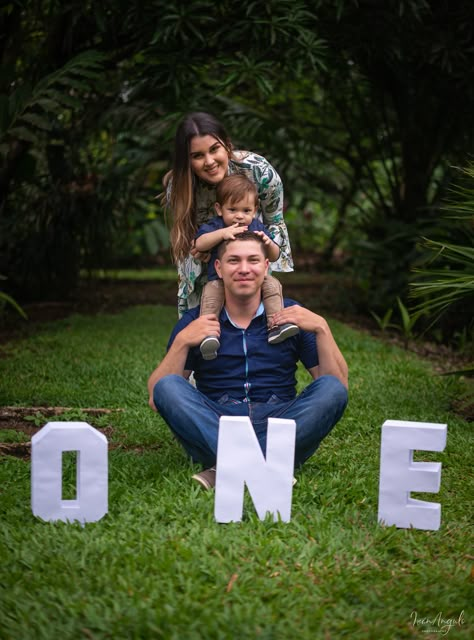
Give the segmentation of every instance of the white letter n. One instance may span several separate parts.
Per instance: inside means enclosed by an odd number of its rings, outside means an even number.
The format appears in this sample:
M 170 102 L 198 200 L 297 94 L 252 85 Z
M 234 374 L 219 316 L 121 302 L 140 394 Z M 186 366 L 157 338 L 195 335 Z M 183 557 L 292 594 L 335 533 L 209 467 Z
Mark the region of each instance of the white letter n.
M 266 461 L 249 418 L 245 416 L 240 417 L 222 416 L 220 422 L 217 455 L 215 505 L 215 519 L 224 523 L 241 520 L 243 511 L 244 486 L 246 482 L 259 518 L 263 520 L 269 511 L 275 520 L 280 519 L 286 522 L 290 520 L 293 476 L 296 426 L 295 421 L 272 418 L 268 418 Z

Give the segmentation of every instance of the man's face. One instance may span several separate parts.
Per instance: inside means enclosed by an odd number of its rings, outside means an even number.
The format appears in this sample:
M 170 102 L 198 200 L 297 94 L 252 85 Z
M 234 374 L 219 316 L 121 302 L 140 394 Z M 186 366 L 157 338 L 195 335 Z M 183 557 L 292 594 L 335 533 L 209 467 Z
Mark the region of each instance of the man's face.
M 229 242 L 221 258 L 216 260 L 215 266 L 218 274 L 223 280 L 226 293 L 229 293 L 237 297 L 248 298 L 260 293 L 264 278 L 267 274 L 269 261 L 265 256 L 263 246 L 261 242 L 254 240 L 250 240 L 240 241 L 238 240 Z

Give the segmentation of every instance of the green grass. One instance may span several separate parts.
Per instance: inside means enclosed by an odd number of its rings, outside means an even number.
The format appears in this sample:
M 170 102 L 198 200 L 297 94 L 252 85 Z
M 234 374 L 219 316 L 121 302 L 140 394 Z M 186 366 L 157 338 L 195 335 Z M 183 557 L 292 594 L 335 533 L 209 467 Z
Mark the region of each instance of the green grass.
M 82 271 L 81 276 L 85 279 L 89 277 L 100 279 L 133 280 L 151 281 L 160 280 L 167 280 L 175 282 L 177 279 L 176 269 L 170 266 L 171 267 L 159 267 L 152 269 L 148 268 L 138 269 L 101 269 L 89 271 Z
M 172 266 L 167 267 L 163 267 L 136 269 L 100 269 L 89 271 L 84 270 L 80 273 L 83 279 L 90 277 L 98 279 L 130 280 L 145 281 L 170 281 L 175 282 L 177 278 L 176 269 Z M 283 283 L 287 282 L 293 284 L 309 284 L 314 283 L 315 277 L 314 273 L 296 272 L 287 273 L 279 272 L 275 274 Z
M 429 364 L 409 353 L 336 323 L 330 322 L 351 370 L 350 403 L 343 419 L 298 476 L 293 496 L 292 521 L 286 524 L 259 520 L 247 495 L 242 523 L 219 525 L 213 519 L 213 494 L 202 491 L 189 480 L 194 470 L 160 418 L 147 407 L 146 380 L 164 353 L 167 337 L 177 315 L 173 307 L 134 307 L 119 315 L 87 317 L 78 315 L 47 325 L 31 337 L 4 345 L 0 359 L 0 405 L 65 406 L 77 409 L 88 407 L 123 409 L 88 421 L 96 427 L 113 426 L 109 459 L 109 514 L 99 522 L 86 525 L 41 522 L 30 513 L 30 461 L 4 456 L 0 460 L 0 638 L 16 640 L 82 638 L 249 639 L 438 638 L 440 634 L 424 633 L 428 626 L 412 626 L 412 611 L 420 618 L 458 618 L 464 609 L 464 623 L 450 630 L 450 638 L 472 638 L 474 631 L 473 585 L 469 578 L 472 564 L 472 426 L 450 413 L 450 398 L 458 392 L 459 382 L 433 375 Z M 386 418 L 448 423 L 448 442 L 444 453 L 417 453 L 417 459 L 443 462 L 440 494 L 422 494 L 422 498 L 442 504 L 442 523 L 440 531 L 398 530 L 377 525 L 380 429 Z M 307 373 L 300 371 L 299 386 L 305 385 Z

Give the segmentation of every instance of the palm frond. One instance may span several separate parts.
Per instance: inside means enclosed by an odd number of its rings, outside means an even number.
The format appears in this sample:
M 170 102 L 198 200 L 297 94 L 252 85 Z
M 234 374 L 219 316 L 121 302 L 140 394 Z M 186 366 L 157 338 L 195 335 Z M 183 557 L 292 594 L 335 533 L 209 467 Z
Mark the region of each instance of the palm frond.
M 105 58 L 104 54 L 93 50 L 81 53 L 70 60 L 61 68 L 43 77 L 32 87 L 26 84 L 19 87 L 8 96 L 2 96 L 0 103 L 0 120 L 4 123 L 0 136 L 0 143 L 5 139 L 18 139 L 33 143 L 38 143 L 42 132 L 50 130 L 55 119 L 67 109 L 76 110 L 82 108 L 82 103 L 78 98 L 78 93 L 91 91 L 95 81 L 100 78 Z

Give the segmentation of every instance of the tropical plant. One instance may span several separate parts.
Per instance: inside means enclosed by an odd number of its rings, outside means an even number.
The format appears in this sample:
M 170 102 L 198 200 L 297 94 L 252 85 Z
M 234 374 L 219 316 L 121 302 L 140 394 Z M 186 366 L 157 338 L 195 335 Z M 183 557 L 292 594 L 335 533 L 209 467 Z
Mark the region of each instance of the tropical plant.
M 341 1 L 278 0 L 262 3 L 231 0 L 215 3 L 210 0 L 125 2 L 120 0 L 54 2 L 17 0 L 0 8 L 0 25 L 6 36 L 0 40 L 0 106 L 2 138 L 0 232 L 5 258 L 0 268 L 23 286 L 32 285 L 35 275 L 44 274 L 43 287 L 61 286 L 67 292 L 83 263 L 111 261 L 116 248 L 124 248 L 127 228 L 150 239 L 151 234 L 138 228 L 149 223 L 145 208 L 132 204 L 154 197 L 169 163 L 174 129 L 184 112 L 195 109 L 212 111 L 224 120 L 237 144 L 265 154 L 283 176 L 288 204 L 301 216 L 300 203 L 318 203 L 331 228 L 324 228 L 324 242 L 317 242 L 326 260 L 340 246 L 354 257 L 354 240 L 359 241 L 357 271 L 367 284 L 368 303 L 378 314 L 397 294 L 403 298 L 410 268 L 418 258 L 418 235 L 430 236 L 440 198 L 454 164 L 472 145 L 474 109 L 472 7 L 460 0 L 446 4 L 423 0 Z M 320 241 L 320 224 L 310 225 L 308 230 Z M 94 158 L 94 147 L 109 157 Z M 117 182 L 123 169 L 124 184 Z M 68 250 L 57 252 L 60 243 Z
M 133 136 L 143 121 L 136 116 L 132 127 L 128 118 L 125 137 L 120 128 L 125 118 L 112 115 L 111 108 L 115 103 L 117 113 L 125 105 L 127 94 L 123 72 L 116 62 L 127 55 L 126 49 L 114 50 L 110 35 L 121 36 L 110 11 L 107 19 L 93 3 L 71 3 L 64 9 L 58 3 L 40 2 L 34 6 L 20 1 L 0 10 L 0 18 L 11 28 L 0 52 L 9 62 L 0 81 L 0 241 L 1 269 L 8 274 L 11 290 L 30 296 L 66 295 L 77 283 L 80 268 L 108 264 L 115 253 L 130 245 L 134 224 L 129 220 L 138 218 L 142 201 L 148 201 L 143 218 L 158 208 L 153 200 L 156 190 L 148 178 L 154 169 L 152 139 L 143 145 L 143 137 L 137 141 Z M 106 2 L 111 7 L 119 8 L 120 2 Z
M 444 222 L 439 231 L 440 239 L 424 238 L 422 243 L 427 255 L 424 264 L 414 270 L 415 275 L 411 285 L 412 296 L 417 302 L 413 309 L 430 315 L 432 325 L 441 322 L 448 311 L 452 311 L 450 322 L 450 334 L 460 330 L 471 336 L 471 346 L 474 327 L 473 311 L 474 307 L 474 163 L 471 162 L 467 167 L 459 170 L 459 182 L 451 189 L 451 198 L 444 207 L 446 213 Z
M 18 314 L 24 319 L 28 319 L 27 315 L 23 309 L 16 301 L 13 297 L 3 291 L 0 291 L 0 318 L 2 313 L 7 305 L 13 307 Z M 6 278 L 0 275 L 0 280 L 5 280 Z
M 292 79 L 277 82 L 271 97 L 260 103 L 249 87 L 226 89 L 227 112 L 240 124 L 233 129 L 249 132 L 262 149 L 269 149 L 283 175 L 289 200 L 292 188 L 314 202 L 322 199 L 321 193 L 332 198 L 339 216 L 326 255 L 352 233 L 357 240 L 355 272 L 368 282 L 368 302 L 380 312 L 398 295 L 405 299 L 410 270 L 419 258 L 418 241 L 420 234 L 428 235 L 436 222 L 437 206 L 452 172 L 453 158 L 461 158 L 472 145 L 474 91 L 470 76 L 473 66 L 472 36 L 462 37 L 470 28 L 473 12 L 463 2 L 454 2 L 448 7 L 432 2 L 412 0 L 408 2 L 329 2 L 311 3 L 314 16 L 313 30 L 321 42 L 319 65 L 311 69 L 296 55 Z
M 466 298 L 468 301 L 474 299 L 474 246 L 461 246 L 440 241 L 424 239 L 424 247 L 433 254 L 431 264 L 438 261 L 445 265 L 449 263 L 450 267 L 439 268 L 431 267 L 415 270 L 421 277 L 425 277 L 426 281 L 413 282 L 412 286 L 415 292 L 415 297 L 424 297 L 418 308 L 428 311 L 432 314 L 440 313 L 459 301 Z
M 409 340 L 415 338 L 414 327 L 420 316 L 421 312 L 410 313 L 409 309 L 405 306 L 399 297 L 397 295 L 397 303 L 400 315 L 401 320 L 400 324 L 393 325 L 402 333 L 404 341 L 405 348 L 409 347 L 408 346 Z
M 373 311 L 369 311 L 375 320 L 379 328 L 383 333 L 389 328 L 396 328 L 397 325 L 391 322 L 391 320 L 393 313 L 393 308 L 388 308 L 382 317 Z

